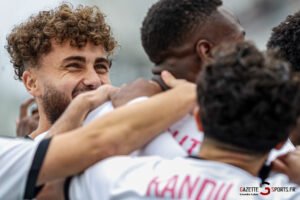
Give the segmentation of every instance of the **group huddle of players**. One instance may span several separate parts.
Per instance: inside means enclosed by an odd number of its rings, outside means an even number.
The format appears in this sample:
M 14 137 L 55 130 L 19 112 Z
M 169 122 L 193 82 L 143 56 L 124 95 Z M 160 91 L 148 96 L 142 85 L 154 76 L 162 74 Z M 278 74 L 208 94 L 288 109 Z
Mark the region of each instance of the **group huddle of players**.
M 298 130 L 297 121 L 300 115 L 300 74 L 300 11 L 290 16 L 273 30 L 267 46 L 268 51 L 261 51 L 250 41 L 244 41 L 245 32 L 234 15 L 222 6 L 221 0 L 159 0 L 149 10 L 143 22 L 141 30 L 142 45 L 150 60 L 154 63 L 153 78 L 163 90 L 169 90 L 161 75 L 170 76 L 169 72 L 177 79 L 184 79 L 195 84 L 197 89 L 197 106 L 189 113 L 141 148 L 125 156 L 112 157 L 97 163 L 78 175 L 64 180 L 65 198 L 74 199 L 213 199 L 300 199 L 300 173 L 296 169 L 300 164 L 299 149 L 295 148 L 297 140 L 290 141 L 289 137 L 297 138 Z M 64 4 L 54 10 L 41 12 L 26 22 L 16 27 L 8 37 L 7 49 L 10 55 L 16 74 L 24 83 L 28 91 L 34 93 L 33 79 L 24 65 L 31 63 L 31 68 L 37 62 L 46 62 L 51 58 L 51 52 L 63 45 L 79 48 L 91 48 L 93 51 L 101 44 L 106 55 L 111 55 L 117 43 L 111 38 L 109 26 L 103 23 L 100 28 L 93 18 L 102 19 L 102 14 L 98 8 L 81 6 L 75 9 Z M 65 103 L 65 96 L 55 90 L 55 83 L 52 87 L 45 88 L 45 97 L 40 99 L 39 113 L 46 113 L 43 117 L 53 124 L 62 114 L 69 102 Z M 83 124 L 87 124 L 114 110 L 115 105 L 114 101 L 107 101 L 87 115 Z M 92 90 L 109 82 L 105 77 L 108 73 L 110 60 L 103 59 L 96 61 L 98 73 L 102 81 L 100 85 L 89 83 Z M 127 94 L 123 104 L 133 105 L 147 100 L 156 92 L 145 90 L 139 94 Z M 30 135 L 35 141 L 42 141 L 49 132 L 38 130 L 44 126 L 39 126 L 37 130 Z M 72 63 L 65 66 L 72 74 L 81 73 L 81 65 Z M 91 62 L 80 57 L 73 57 L 64 61 Z M 72 93 L 74 97 L 87 88 L 77 87 Z M 38 33 L 41 28 L 43 34 Z M 33 42 L 30 37 L 36 38 Z M 54 40 L 58 46 L 53 45 Z

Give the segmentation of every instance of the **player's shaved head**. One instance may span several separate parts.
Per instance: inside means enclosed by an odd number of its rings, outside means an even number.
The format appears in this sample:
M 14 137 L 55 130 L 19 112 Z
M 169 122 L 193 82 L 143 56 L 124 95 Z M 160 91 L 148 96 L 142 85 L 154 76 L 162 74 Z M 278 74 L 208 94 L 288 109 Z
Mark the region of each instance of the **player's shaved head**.
M 156 64 L 155 68 L 152 71 L 158 77 L 163 70 L 169 70 L 176 78 L 180 78 L 195 82 L 197 74 L 202 70 L 202 65 L 208 62 L 211 58 L 211 50 L 216 46 L 224 42 L 234 42 L 244 38 L 244 31 L 237 19 L 233 14 L 222 6 L 222 0 L 184 0 L 180 1 L 176 0 L 160 0 L 150 8 L 143 22 L 141 32 L 142 44 L 150 60 Z M 153 79 L 159 81 L 157 77 Z
M 172 48 L 175 48 L 183 45 L 193 33 L 192 30 L 196 29 L 198 25 L 199 26 L 203 25 L 211 14 L 216 11 L 218 6 L 222 5 L 222 0 L 180 0 L 182 1 L 174 0 L 160 0 L 149 9 L 148 13 L 143 22 L 143 25 L 141 31 L 142 44 L 150 59 L 152 61 L 155 63 L 159 63 L 163 58 L 163 54 L 167 52 Z
M 234 46 L 230 47 L 225 51 L 217 51 L 214 55 L 214 62 L 208 65 L 197 81 L 198 101 L 200 108 L 200 117 L 206 137 L 210 138 L 225 144 L 230 145 L 234 148 L 245 150 L 243 152 L 265 154 L 273 148 L 279 143 L 287 139 L 291 130 L 296 124 L 300 109 L 300 84 L 292 79 L 289 65 L 285 62 L 276 58 L 272 53 L 262 53 L 252 44 L 248 42 L 241 42 Z

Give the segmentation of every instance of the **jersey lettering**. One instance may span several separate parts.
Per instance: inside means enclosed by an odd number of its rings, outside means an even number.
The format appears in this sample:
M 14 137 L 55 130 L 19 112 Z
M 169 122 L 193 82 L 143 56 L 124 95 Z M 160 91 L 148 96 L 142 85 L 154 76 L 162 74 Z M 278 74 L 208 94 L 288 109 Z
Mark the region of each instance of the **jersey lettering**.
M 229 192 L 233 186 L 233 183 L 228 183 L 222 182 L 222 183 L 214 181 L 214 180 L 206 178 L 202 180 L 199 176 L 195 178 L 191 178 L 189 174 L 184 177 L 180 177 L 179 175 L 175 175 L 171 177 L 166 181 L 159 180 L 159 177 L 154 177 L 149 183 L 147 188 L 147 192 L 146 196 L 149 197 L 165 198 L 178 199 L 193 199 L 198 200 L 203 199 L 222 200 L 226 200 Z
M 168 129 L 168 130 L 176 140 L 179 144 L 181 146 L 187 151 L 188 155 L 191 155 L 193 150 L 197 148 L 199 149 L 202 142 L 198 139 L 191 137 L 193 135 L 189 134 L 183 134 L 177 130 L 173 131 L 170 130 L 172 129 Z M 200 135 L 200 132 L 199 133 Z

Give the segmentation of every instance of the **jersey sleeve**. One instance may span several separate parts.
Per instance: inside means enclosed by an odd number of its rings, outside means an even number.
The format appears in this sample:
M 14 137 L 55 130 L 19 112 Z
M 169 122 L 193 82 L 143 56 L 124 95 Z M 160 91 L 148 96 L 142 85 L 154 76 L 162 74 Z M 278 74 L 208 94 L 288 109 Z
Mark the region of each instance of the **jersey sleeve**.
M 35 142 L 40 142 L 44 139 L 45 139 L 49 132 L 50 131 L 46 131 L 46 132 L 40 134 L 36 137 L 34 139 Z
M 106 114 L 114 110 L 114 108 L 111 101 L 108 101 L 106 102 L 95 109 L 89 113 L 85 120 L 84 119 L 83 125 L 85 125 L 104 115 L 105 114 Z
M 48 138 L 39 142 L 38 146 L 35 152 L 33 160 L 28 174 L 25 189 L 24 198 L 27 199 L 31 199 L 35 197 L 42 188 L 43 186 L 36 187 L 37 179 L 45 157 L 51 140 L 53 138 Z
M 127 104 L 128 105 L 134 104 L 135 103 L 144 101 L 150 98 L 146 96 L 141 96 L 143 97 L 138 97 L 134 99 L 129 101 Z
M 36 187 L 35 187 L 37 179 L 42 163 L 50 142 L 50 138 L 39 143 L 24 139 L 18 139 L 0 138 L 0 160 L 1 164 L 0 171 L 0 199 L 15 199 L 34 198 L 36 190 Z
M 160 156 L 164 158 L 172 159 L 178 157 L 183 157 L 187 156 L 187 154 L 184 150 L 172 136 L 168 131 L 166 131 L 158 136 L 138 152 L 139 157 L 140 156 Z

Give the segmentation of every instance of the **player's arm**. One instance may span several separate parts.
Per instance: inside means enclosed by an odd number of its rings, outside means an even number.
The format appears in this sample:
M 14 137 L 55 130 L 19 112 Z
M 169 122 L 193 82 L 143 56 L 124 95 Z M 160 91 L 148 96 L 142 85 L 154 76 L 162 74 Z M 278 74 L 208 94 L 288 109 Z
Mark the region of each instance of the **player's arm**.
M 85 126 L 64 134 L 53 137 L 40 172 L 38 179 L 38 184 L 55 179 L 60 178 L 79 173 L 96 162 L 113 155 L 127 154 L 143 146 L 170 125 L 184 116 L 196 105 L 196 88 L 195 84 L 180 81 L 176 80 L 166 73 L 163 73 L 165 80 L 170 86 L 175 88 L 169 91 L 157 95 L 145 101 L 126 106 L 121 107 L 110 113 L 109 113 Z

